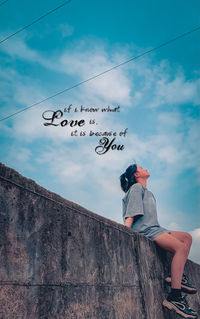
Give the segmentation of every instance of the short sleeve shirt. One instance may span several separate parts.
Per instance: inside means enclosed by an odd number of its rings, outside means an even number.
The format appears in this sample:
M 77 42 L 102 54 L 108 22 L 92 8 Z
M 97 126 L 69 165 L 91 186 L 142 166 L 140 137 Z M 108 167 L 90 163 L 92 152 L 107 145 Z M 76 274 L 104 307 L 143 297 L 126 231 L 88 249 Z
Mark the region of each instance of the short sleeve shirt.
M 156 201 L 153 193 L 139 183 L 135 183 L 137 184 L 132 185 L 122 200 L 123 221 L 125 222 L 126 217 L 136 217 L 133 222 L 131 228 L 134 231 L 142 232 L 148 228 L 152 226 L 156 226 L 156 227 L 160 226 L 158 222 L 157 216 Z

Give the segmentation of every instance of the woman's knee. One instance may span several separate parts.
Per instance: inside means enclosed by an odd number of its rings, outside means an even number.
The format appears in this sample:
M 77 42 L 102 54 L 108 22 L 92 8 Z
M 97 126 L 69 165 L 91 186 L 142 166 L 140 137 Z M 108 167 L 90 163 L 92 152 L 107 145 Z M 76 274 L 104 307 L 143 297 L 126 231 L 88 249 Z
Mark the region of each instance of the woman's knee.
M 185 238 L 186 242 L 189 247 L 189 249 L 192 243 L 192 237 L 189 233 L 185 232 Z
M 189 249 L 192 243 L 192 237 L 189 233 L 185 232 L 173 231 L 171 232 L 172 236 L 173 236 L 182 242 L 186 244 Z
M 187 255 L 188 253 L 188 248 L 184 243 L 180 242 L 178 246 L 176 248 L 174 252 L 176 253 L 180 253 L 184 255 Z
M 192 236 L 188 233 L 185 232 L 184 235 L 185 235 L 184 239 L 184 243 L 189 251 L 190 251 L 190 248 L 192 244 Z
M 167 233 L 163 233 L 155 238 L 154 241 L 161 247 L 166 250 L 176 253 L 178 252 L 182 254 L 187 255 L 189 251 L 189 246 L 184 243 L 184 241 L 182 241 L 171 235 Z M 183 235 L 182 236 L 183 238 Z

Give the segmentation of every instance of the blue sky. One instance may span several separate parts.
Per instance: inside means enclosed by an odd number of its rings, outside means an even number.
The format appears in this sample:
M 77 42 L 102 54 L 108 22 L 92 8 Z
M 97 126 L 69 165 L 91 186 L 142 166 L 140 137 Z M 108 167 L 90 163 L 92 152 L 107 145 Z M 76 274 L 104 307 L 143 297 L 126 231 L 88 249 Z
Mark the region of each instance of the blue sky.
M 170 229 L 190 232 L 193 236 L 193 245 L 189 258 L 200 263 L 200 256 L 196 253 L 200 242 L 199 207 L 200 190 L 199 147 L 199 99 L 198 90 L 200 82 L 199 78 L 200 30 L 141 58 L 43 103 L 0 123 L 1 148 L 0 161 L 43 186 L 103 216 L 122 223 L 121 208 L 121 200 L 124 195 L 119 187 L 119 176 L 133 160 L 150 171 L 151 176 L 147 186 L 154 194 L 157 200 L 159 221 L 162 226 Z M 97 74 L 194 28 L 200 25 L 199 9 L 200 5 L 198 1 L 187 2 L 173 1 L 162 2 L 158 1 L 125 1 L 74 1 L 0 45 L 1 118 L 2 118 Z M 10 0 L 0 7 L 1 30 L 0 35 L 2 39 L 50 10 L 63 3 L 62 1 L 21 1 L 15 2 Z M 65 113 L 62 119 L 73 120 L 84 119 L 86 123 L 82 129 L 86 132 L 86 136 L 72 136 L 70 126 L 45 127 L 42 113 L 47 110 L 62 110 L 71 104 L 72 108 L 69 114 Z M 99 145 L 100 138 L 96 136 L 88 137 L 90 130 L 117 132 L 116 144 L 125 145 L 123 150 L 109 150 L 106 154 L 98 155 L 94 148 Z M 75 113 L 73 108 L 88 107 L 120 107 L 120 112 Z M 125 137 L 119 137 L 119 132 L 129 128 Z M 97 124 L 88 124 L 94 118 Z

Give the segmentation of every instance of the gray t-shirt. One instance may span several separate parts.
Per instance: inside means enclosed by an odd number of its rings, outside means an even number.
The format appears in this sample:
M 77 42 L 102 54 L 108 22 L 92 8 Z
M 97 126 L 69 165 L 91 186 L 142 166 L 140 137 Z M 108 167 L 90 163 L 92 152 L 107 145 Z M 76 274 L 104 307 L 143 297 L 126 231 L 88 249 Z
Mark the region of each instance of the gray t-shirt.
M 157 218 L 156 200 L 155 199 L 153 193 L 139 183 L 135 183 L 137 184 L 132 185 L 122 200 L 122 204 L 123 218 L 125 224 L 125 217 L 135 217 L 131 227 L 132 231 L 144 232 L 148 228 L 153 226 L 160 227 Z

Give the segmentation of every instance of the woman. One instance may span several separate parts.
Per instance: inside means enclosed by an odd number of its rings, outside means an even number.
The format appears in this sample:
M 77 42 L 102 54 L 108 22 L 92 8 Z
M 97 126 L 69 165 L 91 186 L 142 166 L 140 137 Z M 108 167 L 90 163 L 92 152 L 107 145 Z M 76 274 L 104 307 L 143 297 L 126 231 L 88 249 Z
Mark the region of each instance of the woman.
M 129 166 L 126 170 L 120 177 L 121 188 L 126 194 L 122 200 L 123 212 L 123 218 L 125 226 L 130 227 L 132 230 L 140 233 L 157 243 L 161 247 L 166 250 L 174 253 L 171 265 L 171 277 L 164 278 L 166 282 L 171 285 L 171 291 L 163 302 L 164 306 L 171 310 L 174 309 L 179 314 L 185 318 L 197 318 L 197 313 L 189 307 L 188 303 L 184 295 L 182 296 L 181 291 L 189 293 L 195 293 L 198 291 L 189 282 L 187 277 L 183 274 L 184 268 L 190 249 L 192 242 L 192 238 L 189 233 L 176 231 L 170 231 L 160 226 L 157 219 L 156 201 L 152 193 L 147 188 L 147 180 L 150 175 L 148 171 L 137 165 L 134 164 Z

